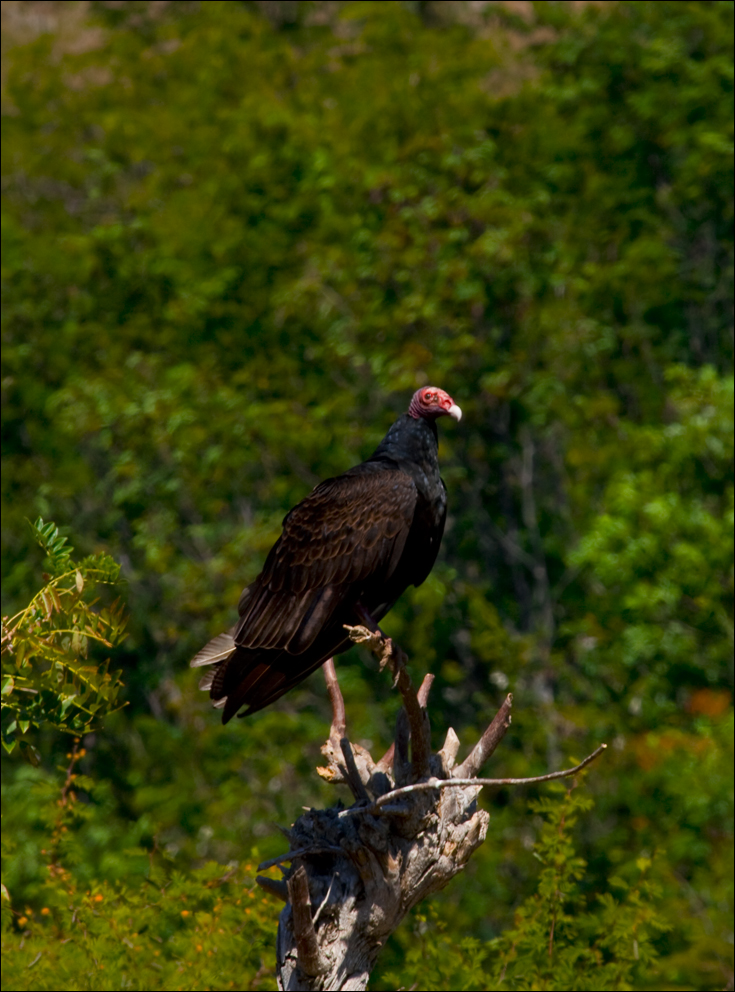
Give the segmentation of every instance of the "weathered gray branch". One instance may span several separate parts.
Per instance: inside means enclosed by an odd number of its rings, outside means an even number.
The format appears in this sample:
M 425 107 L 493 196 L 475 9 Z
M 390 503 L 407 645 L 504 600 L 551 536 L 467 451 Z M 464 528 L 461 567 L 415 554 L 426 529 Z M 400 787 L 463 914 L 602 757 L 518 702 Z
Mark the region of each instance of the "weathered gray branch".
M 286 832 L 291 850 L 259 866 L 260 870 L 290 862 L 285 881 L 258 877 L 259 885 L 278 898 L 288 900 L 280 918 L 277 942 L 277 971 L 280 990 L 364 990 L 381 947 L 413 906 L 445 885 L 462 870 L 485 836 L 490 816 L 476 805 L 482 785 L 510 785 L 539 782 L 575 774 L 599 755 L 604 745 L 573 769 L 527 779 L 481 779 L 476 776 L 510 726 L 511 695 L 463 763 L 454 767 L 460 741 L 450 728 L 441 751 L 431 754 L 427 701 L 433 677 L 427 676 L 417 694 L 405 668 L 405 657 L 366 615 L 364 626 L 347 628 L 353 641 L 366 645 L 392 673 L 403 700 L 394 743 L 377 763 L 366 749 L 348 740 L 344 704 L 332 661 L 323 667 L 334 714 L 329 738 L 321 750 L 328 764 L 316 770 L 326 781 L 348 784 L 356 800 L 354 806 L 308 811 Z
M 445 780 L 431 778 L 427 781 L 401 787 L 379 797 L 367 808 L 354 807 L 344 812 L 351 814 L 375 813 L 396 799 L 415 792 L 467 786 L 493 786 L 497 787 L 536 784 L 572 776 L 583 769 L 607 749 L 607 744 L 602 744 L 579 764 L 570 769 L 549 773 L 539 776 L 497 779 L 493 778 L 461 777 Z
M 492 721 L 466 759 L 455 771 L 453 778 L 475 777 L 488 758 L 492 755 L 505 734 L 511 723 L 512 694 L 509 693 Z

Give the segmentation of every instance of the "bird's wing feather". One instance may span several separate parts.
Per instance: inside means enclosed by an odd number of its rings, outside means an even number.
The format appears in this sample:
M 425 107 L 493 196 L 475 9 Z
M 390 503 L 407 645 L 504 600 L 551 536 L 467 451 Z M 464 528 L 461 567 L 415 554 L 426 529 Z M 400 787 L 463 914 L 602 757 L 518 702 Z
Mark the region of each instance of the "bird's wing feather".
M 261 574 L 243 595 L 240 605 L 241 616 L 234 633 L 234 640 L 241 648 L 282 648 L 294 654 L 307 649 L 352 588 L 371 578 L 387 581 L 398 563 L 412 524 L 417 498 L 416 486 L 408 473 L 383 465 L 369 472 L 362 465 L 341 476 L 324 481 L 286 516 L 282 535 L 271 550 Z

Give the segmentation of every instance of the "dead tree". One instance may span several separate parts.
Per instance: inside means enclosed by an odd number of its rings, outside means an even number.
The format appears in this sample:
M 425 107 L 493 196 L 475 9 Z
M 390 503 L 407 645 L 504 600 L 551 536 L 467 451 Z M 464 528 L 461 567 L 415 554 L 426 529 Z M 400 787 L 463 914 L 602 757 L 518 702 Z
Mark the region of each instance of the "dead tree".
M 366 626 L 347 628 L 353 641 L 366 645 L 390 669 L 403 700 L 393 744 L 377 763 L 366 749 L 347 739 L 344 704 L 332 660 L 323 665 L 334 714 L 330 734 L 322 750 L 328 765 L 316 771 L 329 782 L 348 784 L 356 801 L 351 807 L 306 811 L 286 833 L 291 848 L 286 854 L 258 866 L 260 871 L 278 864 L 286 877 L 281 880 L 258 876 L 260 886 L 287 902 L 280 916 L 277 940 L 277 987 L 284 990 L 364 990 L 381 948 L 409 910 L 427 896 L 443 887 L 462 870 L 485 837 L 490 816 L 476 805 L 482 786 L 528 784 L 573 775 L 601 753 L 604 744 L 576 768 L 528 779 L 485 779 L 476 777 L 509 728 L 512 696 L 508 694 L 500 709 L 467 758 L 455 766 L 460 740 L 451 728 L 439 753 L 431 754 L 427 701 L 433 677 L 427 674 L 418 692 L 413 689 L 402 652 L 365 617 Z

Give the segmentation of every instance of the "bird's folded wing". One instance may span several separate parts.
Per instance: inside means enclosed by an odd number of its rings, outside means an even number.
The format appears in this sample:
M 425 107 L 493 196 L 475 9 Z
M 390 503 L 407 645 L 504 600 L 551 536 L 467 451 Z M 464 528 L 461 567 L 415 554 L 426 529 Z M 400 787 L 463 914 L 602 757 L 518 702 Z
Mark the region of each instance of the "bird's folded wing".
M 261 574 L 242 597 L 240 607 L 241 617 L 234 633 L 235 643 L 246 648 L 281 648 L 296 655 L 310 646 L 332 615 L 367 580 L 387 581 L 398 563 L 412 524 L 417 497 L 416 487 L 410 475 L 382 464 L 377 470 L 365 465 L 322 483 L 286 516 L 282 535 L 272 549 Z

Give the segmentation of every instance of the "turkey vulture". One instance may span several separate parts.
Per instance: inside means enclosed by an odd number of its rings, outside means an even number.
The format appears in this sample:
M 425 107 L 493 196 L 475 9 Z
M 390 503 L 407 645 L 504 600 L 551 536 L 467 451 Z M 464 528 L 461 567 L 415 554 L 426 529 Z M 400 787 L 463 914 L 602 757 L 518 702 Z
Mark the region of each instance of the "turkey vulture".
M 370 459 L 339 476 L 325 480 L 284 517 L 282 534 L 269 553 L 261 574 L 241 593 L 238 622 L 229 632 L 217 636 L 192 659 L 192 667 L 215 665 L 200 681 L 201 689 L 208 689 L 215 706 L 223 708 L 223 724 L 245 706 L 244 717 L 272 703 L 334 655 L 352 646 L 343 625 L 361 622 L 355 607 L 360 606 L 379 622 L 409 585 L 421 585 L 432 569 L 442 537 L 446 515 L 446 490 L 439 473 L 436 418 L 447 414 L 459 422 L 462 411 L 445 391 L 428 385 L 415 392 L 407 412 L 394 423 Z

